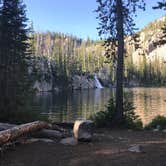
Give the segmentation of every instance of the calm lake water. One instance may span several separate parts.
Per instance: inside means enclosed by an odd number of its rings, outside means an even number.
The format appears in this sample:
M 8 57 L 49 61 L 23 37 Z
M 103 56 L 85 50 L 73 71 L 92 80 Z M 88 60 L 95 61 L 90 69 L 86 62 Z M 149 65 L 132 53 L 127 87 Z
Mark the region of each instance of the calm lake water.
M 87 118 L 92 114 L 99 111 L 104 110 L 105 110 L 105 107 L 108 102 L 109 98 L 113 95 L 114 91 L 114 90 L 109 89 L 105 88 L 103 89 L 89 90 L 69 92 L 67 93 L 44 93 L 38 94 L 38 95 L 35 100 L 35 109 L 38 110 L 44 115 L 48 116 L 49 119 L 55 122 L 73 122 L 75 119 L 80 118 Z M 136 108 L 135 112 L 139 115 L 143 122 L 145 124 L 149 123 L 155 116 L 160 115 L 166 115 L 166 88 L 132 88 L 130 89 L 125 89 L 125 91 L 129 92 L 129 96 L 133 101 L 134 105 Z

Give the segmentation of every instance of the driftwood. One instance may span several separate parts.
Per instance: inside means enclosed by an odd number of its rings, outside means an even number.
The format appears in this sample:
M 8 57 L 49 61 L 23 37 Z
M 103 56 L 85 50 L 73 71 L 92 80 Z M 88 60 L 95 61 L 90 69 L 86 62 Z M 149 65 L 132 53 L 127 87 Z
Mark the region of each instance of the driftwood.
M 48 123 L 39 121 L 34 121 L 36 122 L 33 122 L 17 126 L 11 128 L 3 131 L 0 131 L 0 145 L 2 145 L 11 141 L 13 141 L 19 137 L 23 136 L 24 134 L 28 134 L 41 129 L 45 128 L 49 128 L 49 127 Z

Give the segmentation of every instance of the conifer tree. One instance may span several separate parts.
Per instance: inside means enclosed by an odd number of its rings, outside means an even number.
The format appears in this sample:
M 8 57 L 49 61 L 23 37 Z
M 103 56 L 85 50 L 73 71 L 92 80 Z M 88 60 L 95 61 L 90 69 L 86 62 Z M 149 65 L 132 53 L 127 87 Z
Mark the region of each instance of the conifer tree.
M 135 14 L 137 8 L 144 9 L 145 9 L 145 4 L 143 0 L 97 0 L 98 6 L 98 7 L 96 11 L 98 14 L 99 26 L 98 31 L 99 29 L 99 34 L 102 38 L 104 35 L 105 42 L 106 54 L 108 57 L 111 56 L 115 57 L 117 66 L 116 73 L 116 113 L 115 120 L 119 121 L 120 122 L 123 118 L 123 88 L 124 66 L 124 52 L 125 54 L 124 45 L 124 36 L 130 34 L 132 34 L 135 29 L 135 25 L 134 22 L 133 17 Z
M 27 40 L 28 42 L 28 36 L 27 20 L 25 10 L 25 6 L 22 0 L 3 0 L 3 3 L 0 9 L 0 66 L 0 93 L 4 95 L 0 95 L 0 108 L 1 114 L 8 111 L 16 111 L 20 109 L 20 106 L 24 106 L 25 102 L 25 98 L 29 92 L 30 87 L 28 71 L 28 58 L 29 56 L 27 52 L 29 46 Z
M 157 2 L 157 6 L 154 6 L 153 9 L 162 9 L 166 10 L 166 1 L 165 0 L 161 2 L 159 2 L 161 1 Z

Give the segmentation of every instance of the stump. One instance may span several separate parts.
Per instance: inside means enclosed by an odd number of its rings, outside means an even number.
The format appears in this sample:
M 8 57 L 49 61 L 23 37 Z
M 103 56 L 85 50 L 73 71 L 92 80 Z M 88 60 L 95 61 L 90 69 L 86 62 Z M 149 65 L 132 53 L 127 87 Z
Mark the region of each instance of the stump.
M 89 120 L 76 120 L 74 126 L 73 130 L 74 138 L 75 138 L 79 141 L 90 141 L 92 140 L 94 125 L 93 121 Z

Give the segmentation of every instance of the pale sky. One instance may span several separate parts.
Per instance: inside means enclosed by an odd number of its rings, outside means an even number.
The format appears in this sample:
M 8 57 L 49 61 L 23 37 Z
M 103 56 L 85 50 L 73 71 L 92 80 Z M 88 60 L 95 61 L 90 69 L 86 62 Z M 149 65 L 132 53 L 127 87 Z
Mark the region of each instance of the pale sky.
M 41 0 L 24 0 L 24 1 L 27 6 L 27 17 L 31 20 L 32 20 L 34 24 L 35 30 L 40 31 L 47 31 L 62 32 L 72 34 L 82 38 L 85 38 L 89 36 L 91 38 L 96 39 L 98 38 L 98 34 L 96 28 L 98 27 L 98 23 L 96 19 L 96 14 L 97 13 L 93 12 L 97 7 L 97 5 L 96 0 Z M 143 27 L 150 22 L 158 18 L 159 18 L 165 14 L 165 11 L 159 10 L 153 10 L 152 7 L 156 4 L 157 0 L 144 0 L 147 4 L 145 12 L 141 11 L 138 11 L 138 16 L 135 20 L 135 22 L 138 28 L 142 28 Z

